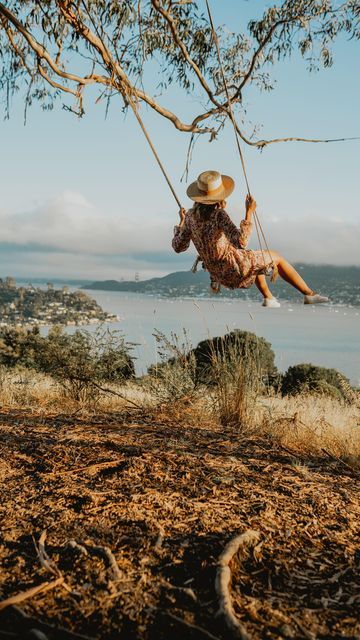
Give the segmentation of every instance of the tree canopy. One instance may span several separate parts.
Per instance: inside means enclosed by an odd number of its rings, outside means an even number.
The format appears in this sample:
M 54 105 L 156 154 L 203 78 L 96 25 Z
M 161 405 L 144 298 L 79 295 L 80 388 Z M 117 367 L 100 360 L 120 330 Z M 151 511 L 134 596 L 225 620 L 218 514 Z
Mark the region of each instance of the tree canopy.
M 26 109 L 36 99 L 46 109 L 52 108 L 56 100 L 61 98 L 66 108 L 79 115 L 84 115 L 84 90 L 91 85 L 98 87 L 97 101 L 103 100 L 107 108 L 112 98 L 121 94 L 124 110 L 133 102 L 136 106 L 143 102 L 183 132 L 216 136 L 230 113 L 204 1 L 179 0 L 9 0 L 6 5 L 0 2 L 0 86 L 7 116 L 12 95 L 22 90 Z M 239 133 L 245 142 L 261 148 L 270 143 L 288 139 L 258 140 L 255 132 L 249 134 L 243 98 L 250 85 L 268 91 L 273 90 L 272 66 L 298 49 L 310 70 L 331 66 L 333 59 L 331 45 L 339 34 L 344 33 L 350 38 L 360 38 L 360 6 L 358 0 L 285 0 L 266 9 L 260 19 L 250 21 L 245 33 L 233 33 L 224 25 L 217 30 L 231 102 L 236 109 L 240 126 Z M 182 116 L 166 107 L 166 92 L 172 83 L 187 93 L 198 96 L 199 112 L 187 123 Z M 146 86 L 148 64 L 159 71 L 159 82 L 155 88 Z

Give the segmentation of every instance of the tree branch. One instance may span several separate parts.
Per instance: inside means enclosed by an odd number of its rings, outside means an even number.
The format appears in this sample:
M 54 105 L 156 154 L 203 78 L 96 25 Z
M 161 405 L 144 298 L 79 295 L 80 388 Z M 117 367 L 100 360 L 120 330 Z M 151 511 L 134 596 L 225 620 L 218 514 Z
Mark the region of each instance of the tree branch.
M 208 119 L 230 115 L 228 102 L 218 102 L 198 66 L 191 56 L 185 44 L 179 35 L 175 17 L 161 5 L 161 0 L 150 0 L 154 10 L 161 15 L 170 29 L 173 41 L 180 51 L 186 63 L 195 74 L 209 99 L 214 106 L 207 111 L 198 115 L 190 123 L 185 123 L 174 113 L 160 104 L 143 90 L 136 88 L 123 68 L 121 61 L 116 58 L 105 42 L 101 28 L 97 29 L 96 23 L 92 20 L 96 33 L 89 28 L 83 19 L 84 14 L 80 11 L 80 2 L 75 3 L 69 0 L 56 0 L 56 4 L 62 17 L 71 28 L 76 36 L 81 38 L 95 53 L 92 59 L 93 65 L 98 64 L 104 68 L 105 76 L 94 73 L 83 77 L 65 70 L 59 63 L 59 50 L 55 60 L 45 46 L 39 42 L 12 12 L 0 1 L 0 23 L 7 35 L 11 48 L 32 80 L 34 79 L 34 70 L 28 65 L 26 48 L 22 49 L 14 35 L 13 30 L 25 39 L 30 51 L 35 54 L 36 60 L 35 69 L 45 82 L 55 89 L 73 95 L 79 100 L 81 109 L 82 88 L 91 84 L 103 85 L 114 90 L 122 95 L 126 106 L 130 103 L 133 108 L 137 106 L 138 101 L 144 102 L 160 115 L 170 121 L 177 130 L 193 134 L 209 133 L 212 137 L 216 135 L 216 127 L 202 125 Z M 239 100 L 242 88 L 251 80 L 258 61 L 265 48 L 280 25 L 298 20 L 302 16 L 297 15 L 286 19 L 280 19 L 270 27 L 252 56 L 248 69 L 230 99 L 231 104 Z M 261 149 L 271 144 L 295 141 L 317 143 L 335 142 L 360 138 L 316 139 L 309 139 L 301 137 L 288 137 L 265 140 L 251 140 L 236 126 L 238 134 L 247 145 Z M 53 74 L 67 83 L 57 82 Z M 75 83 L 77 87 L 67 86 L 68 83 Z M 85 0 L 83 3 L 90 18 Z
M 26 58 L 24 54 L 19 48 L 16 42 L 12 31 L 7 25 L 7 23 L 5 19 L 1 18 L 1 22 L 4 26 L 4 29 L 6 33 L 10 43 L 19 59 L 20 59 L 24 67 L 27 71 L 30 76 L 32 75 L 32 71 L 28 65 L 26 61 Z
M 58 89 L 62 91 L 62 92 L 69 93 L 73 95 L 77 98 L 79 98 L 80 94 L 79 90 L 75 90 L 68 87 L 59 83 L 58 83 L 51 78 L 50 77 L 43 68 L 40 61 L 38 61 L 37 67 L 40 74 L 46 81 L 49 84 L 53 87 Z
M 168 24 L 170 28 L 172 35 L 174 41 L 180 50 L 185 60 L 193 70 L 198 78 L 201 85 L 206 92 L 210 100 L 220 109 L 220 106 L 213 93 L 206 81 L 198 66 L 190 55 L 184 43 L 179 36 L 177 30 L 174 18 L 173 17 L 170 12 L 166 11 L 162 6 L 159 0 L 151 0 L 151 4 L 157 12 L 161 14 Z
M 9 11 L 0 1 L 0 14 L 8 21 L 15 26 L 17 30 L 25 39 L 38 58 L 41 60 L 45 60 L 54 73 L 60 77 L 74 82 L 78 84 L 84 85 L 96 83 L 103 83 L 107 80 L 100 76 L 94 74 L 86 77 L 82 77 L 62 70 L 55 62 L 50 55 L 46 48 L 37 41 L 11 11 Z
M 65 6 L 70 4 L 67 0 L 63 1 L 57 0 L 61 11 L 64 17 L 69 23 L 78 32 L 98 51 L 107 65 L 111 78 L 110 83 L 121 92 L 126 103 L 131 99 L 142 100 L 158 113 L 172 122 L 177 129 L 184 132 L 199 133 L 212 133 L 214 128 L 201 128 L 197 127 L 197 123 L 185 124 L 174 113 L 158 104 L 155 100 L 143 91 L 135 88 L 119 63 L 114 58 L 102 39 L 91 30 L 81 21 L 79 16 L 75 15 L 72 10 Z M 115 81 L 114 74 L 118 76 L 118 82 Z
M 214 133 L 214 127 L 198 127 L 197 124 L 202 120 L 209 118 L 213 113 L 213 112 L 207 112 L 207 113 L 197 117 L 194 121 L 188 124 L 184 123 L 172 112 L 159 104 L 151 97 L 144 92 L 133 87 L 132 88 L 133 93 L 141 100 L 145 102 L 158 113 L 173 123 L 176 128 L 180 131 L 191 133 Z M 222 110 L 220 109 L 214 109 L 214 114 L 215 113 Z
M 287 21 L 282 20 L 278 21 L 271 27 L 266 36 L 257 49 L 254 53 L 252 57 L 248 71 L 245 74 L 235 94 L 235 95 L 239 95 L 244 87 L 250 79 L 256 63 L 261 54 L 268 43 L 271 39 L 273 35 L 276 30 L 280 25 L 285 23 Z

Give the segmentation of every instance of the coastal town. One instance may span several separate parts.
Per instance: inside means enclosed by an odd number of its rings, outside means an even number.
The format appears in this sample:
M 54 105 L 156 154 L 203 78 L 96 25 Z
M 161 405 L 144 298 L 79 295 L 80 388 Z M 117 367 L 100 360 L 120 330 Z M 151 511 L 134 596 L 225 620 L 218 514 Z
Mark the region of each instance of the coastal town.
M 30 283 L 25 286 L 17 286 L 16 280 L 11 276 L 4 279 L 0 278 L 0 327 L 9 325 L 22 326 L 71 325 L 77 326 L 116 321 L 118 316 L 104 311 L 97 302 L 82 291 L 70 291 L 68 286 L 56 289 L 52 283 L 48 283 L 46 289 L 35 287 Z

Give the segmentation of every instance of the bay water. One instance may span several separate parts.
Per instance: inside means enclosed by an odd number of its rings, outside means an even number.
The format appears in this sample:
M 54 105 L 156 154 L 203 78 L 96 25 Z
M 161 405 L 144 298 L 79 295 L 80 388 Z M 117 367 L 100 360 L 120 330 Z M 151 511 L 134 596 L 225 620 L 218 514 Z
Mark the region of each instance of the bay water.
M 162 331 L 169 338 L 172 332 L 181 337 L 184 329 L 193 346 L 204 338 L 223 335 L 227 332 L 236 329 L 251 331 L 271 342 L 279 370 L 284 371 L 291 365 L 305 363 L 334 368 L 345 374 L 353 385 L 360 386 L 360 307 L 328 305 L 303 305 L 301 295 L 298 302 L 283 301 L 280 309 L 264 309 L 259 301 L 233 299 L 199 298 L 165 298 L 136 293 L 87 290 L 87 294 L 93 298 L 107 311 L 118 315 L 120 321 L 108 324 L 110 328 L 122 330 L 128 342 L 136 343 L 133 353 L 136 358 L 136 369 L 138 374 L 144 373 L 149 365 L 158 361 L 154 330 Z

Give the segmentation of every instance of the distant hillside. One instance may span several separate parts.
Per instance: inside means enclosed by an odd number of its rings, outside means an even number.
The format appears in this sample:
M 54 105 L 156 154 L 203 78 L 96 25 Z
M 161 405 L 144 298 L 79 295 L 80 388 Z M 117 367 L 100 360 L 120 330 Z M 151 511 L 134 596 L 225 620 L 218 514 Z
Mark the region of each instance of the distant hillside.
M 157 294 L 170 297 L 199 296 L 203 297 L 209 295 L 209 274 L 201 268 L 194 274 L 190 271 L 184 271 L 172 273 L 160 278 L 154 278 L 138 282 L 132 281 L 120 281 L 112 280 L 98 281 L 84 285 L 82 289 L 141 293 L 148 294 Z M 329 296 L 336 303 L 356 306 L 360 306 L 360 267 L 343 267 L 327 265 L 317 265 L 297 264 L 296 267 L 312 288 Z M 278 278 L 277 282 L 270 285 L 274 294 L 280 298 L 291 300 L 298 299 L 299 294 L 291 287 Z M 235 297 L 258 298 L 260 292 L 254 287 L 248 290 L 230 290 L 223 288 L 220 295 L 224 297 Z
M 187 286 L 200 285 L 201 287 L 209 285 L 209 274 L 201 269 L 194 274 L 190 271 L 184 271 L 171 273 L 163 277 L 154 278 L 138 282 L 132 281 L 120 281 L 112 280 L 98 281 L 83 285 L 83 289 L 123 291 L 146 292 L 163 288 L 182 287 Z

